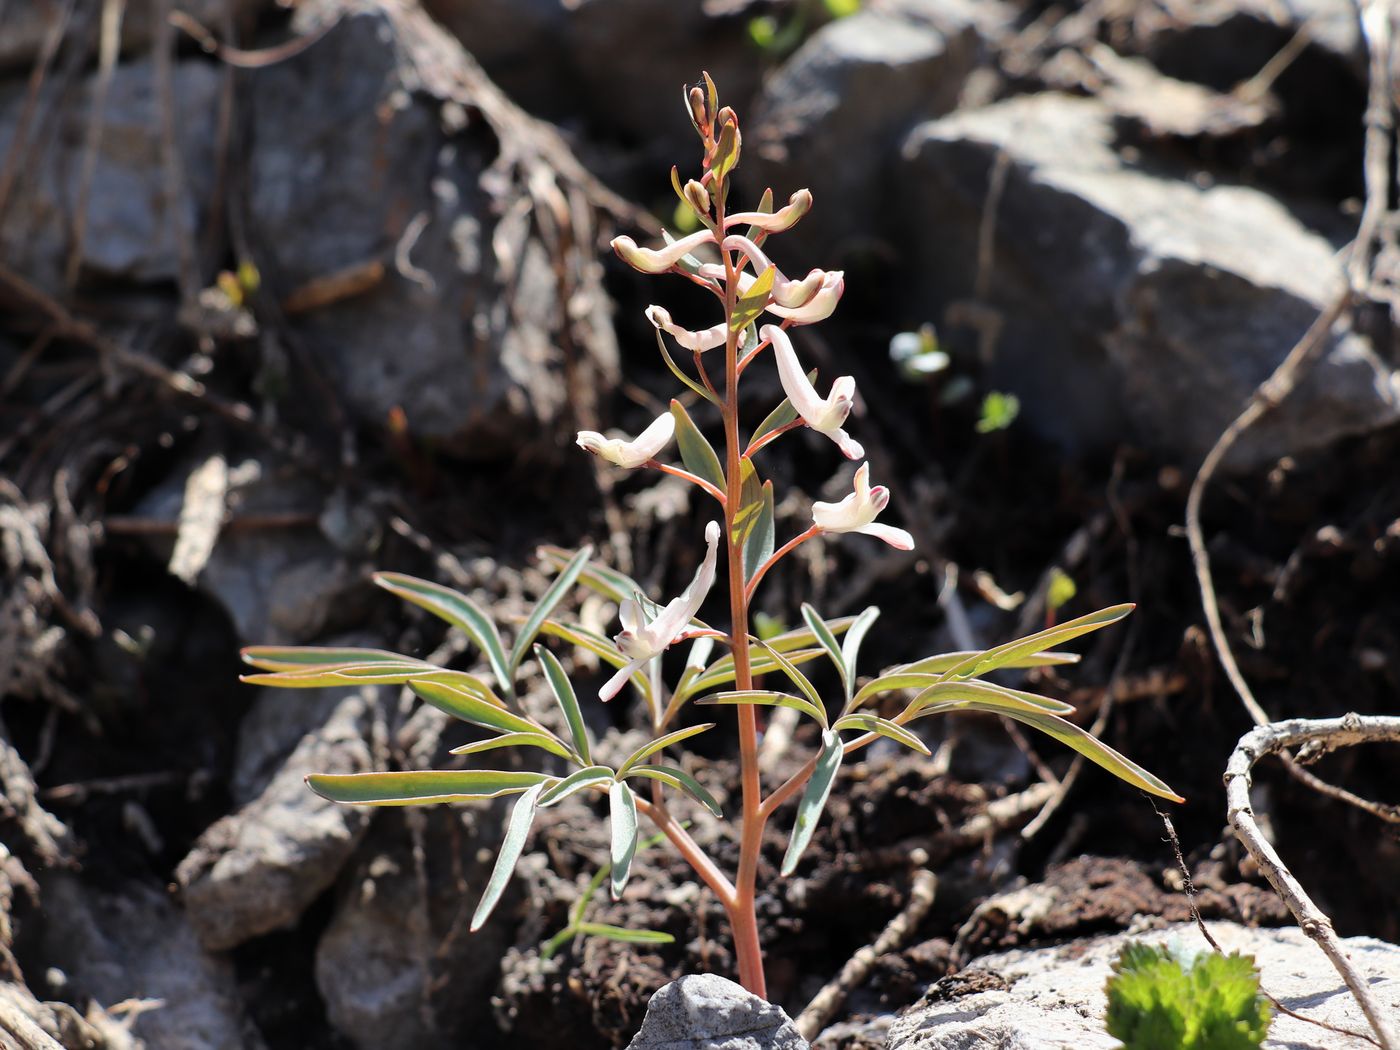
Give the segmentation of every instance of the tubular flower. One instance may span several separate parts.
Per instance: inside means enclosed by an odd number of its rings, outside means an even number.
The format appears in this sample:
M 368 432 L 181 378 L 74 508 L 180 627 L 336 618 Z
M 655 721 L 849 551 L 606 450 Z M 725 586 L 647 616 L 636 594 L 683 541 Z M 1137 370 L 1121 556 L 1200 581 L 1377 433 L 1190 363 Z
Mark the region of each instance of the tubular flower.
M 767 307 L 767 311 L 796 325 L 813 324 L 827 319 L 832 314 L 844 291 L 844 271 L 829 271 L 824 273 L 820 288 L 808 301 L 799 307 L 789 308 L 774 304 Z
M 775 273 L 772 295 L 772 302 L 786 308 L 795 308 L 806 304 L 819 292 L 827 275 L 823 270 L 813 269 L 801 281 L 791 280 L 774 267 Z M 760 274 L 773 265 L 764 252 L 749 238 L 738 235 L 730 235 L 725 238 L 721 245 L 723 251 L 740 251 L 753 263 L 756 274 Z M 705 264 L 700 269 L 700 276 L 712 279 L 724 279 L 725 269 L 717 264 Z M 747 294 L 749 288 L 757 278 L 747 273 L 742 273 L 739 278 L 741 294 Z
M 702 352 L 725 344 L 727 332 L 725 323 L 720 323 L 707 329 L 696 331 L 687 330 L 674 323 L 668 311 L 661 307 L 653 305 L 647 308 L 646 316 L 654 327 L 671 335 L 681 347 L 697 352 Z
M 875 523 L 874 520 L 889 502 L 889 491 L 885 486 L 869 486 L 869 464 L 864 462 L 855 473 L 853 493 L 837 503 L 815 502 L 812 507 L 814 524 L 823 532 L 832 533 L 857 532 L 877 537 L 899 550 L 913 550 L 913 537 L 905 530 Z
M 847 376 L 840 377 L 834 382 L 827 398 L 822 399 L 806 376 L 786 332 L 776 325 L 764 325 L 759 337 L 772 343 L 782 386 L 796 412 L 810 428 L 830 438 L 848 459 L 858 459 L 864 456 L 863 447 L 842 429 L 852 407 L 855 390 L 854 378 Z
M 640 248 L 630 236 L 620 236 L 612 240 L 611 245 L 619 257 L 636 269 L 646 274 L 661 274 L 671 269 L 686 255 L 703 245 L 714 241 L 714 234 L 706 229 L 670 243 L 659 249 Z
M 611 700 L 623 687 L 631 676 L 651 659 L 665 650 L 684 632 L 702 604 L 715 579 L 717 546 L 721 531 L 719 523 L 712 520 L 707 526 L 705 536 L 708 546 L 707 552 L 690 585 L 658 613 L 649 623 L 645 623 L 641 605 L 636 599 L 626 598 L 620 603 L 619 616 L 623 630 L 613 638 L 617 646 L 630 660 L 599 691 L 599 698 L 604 701 Z
M 747 224 L 756 227 L 766 233 L 776 233 L 786 231 L 796 224 L 812 207 L 812 195 L 808 189 L 799 189 L 792 194 L 787 205 L 773 213 L 747 212 L 738 213 L 728 216 L 725 220 L 725 228 Z
M 578 446 L 618 466 L 631 469 L 640 466 L 654 458 L 674 438 L 675 420 L 670 411 L 660 414 L 636 439 L 616 438 L 610 439 L 599 433 L 591 431 L 579 431 L 576 440 Z

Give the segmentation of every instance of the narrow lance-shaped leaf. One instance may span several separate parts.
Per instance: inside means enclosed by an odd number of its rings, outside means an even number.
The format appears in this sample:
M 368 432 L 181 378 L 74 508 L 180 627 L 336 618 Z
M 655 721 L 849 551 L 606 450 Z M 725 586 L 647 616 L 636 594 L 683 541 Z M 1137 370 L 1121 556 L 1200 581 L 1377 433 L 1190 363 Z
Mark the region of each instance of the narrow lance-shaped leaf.
M 850 695 L 850 684 L 841 646 L 815 608 L 805 601 L 801 606 L 801 613 L 819 645 L 825 650 L 839 674 L 847 699 Z
M 323 667 L 319 666 L 244 675 L 239 679 L 245 683 L 277 688 L 321 688 L 337 686 L 343 687 L 354 682 L 361 684 L 400 684 L 433 668 L 428 664 L 412 662 L 385 662 Z
M 819 693 L 807 678 L 788 657 L 760 640 L 751 636 L 752 641 L 778 664 L 784 673 L 798 688 L 802 693 L 815 707 L 824 711 L 824 705 Z M 822 721 L 825 725 L 825 716 Z
M 450 588 L 428 581 L 397 573 L 375 573 L 373 579 L 378 585 L 404 599 L 423 608 L 463 631 L 484 652 L 501 689 L 508 697 L 514 694 L 514 685 L 501 638 L 493 621 L 468 597 Z
M 767 690 L 740 690 L 709 694 L 694 702 L 699 706 L 720 705 L 747 705 L 788 707 L 799 711 L 814 719 L 825 728 L 827 724 L 825 712 L 821 705 L 806 698 L 779 691 Z
M 592 764 L 590 745 L 583 717 L 575 691 L 566 673 L 556 657 L 542 646 L 536 645 L 534 649 L 536 657 L 545 671 L 547 681 L 569 727 L 575 752 L 585 766 Z
M 1163 781 L 1081 728 L 1049 713 L 1005 712 L 1011 717 L 1060 741 L 1124 781 L 1150 793 L 1178 803 L 1186 801 Z
M 537 636 L 542 625 L 575 584 L 587 566 L 592 554 L 592 547 L 585 544 L 557 576 L 545 593 L 536 604 L 515 640 L 510 656 L 509 669 L 513 677 L 525 655 Z
M 796 821 L 780 870 L 784 877 L 791 873 L 808 845 L 819 821 L 843 757 L 843 745 L 838 733 L 826 729 L 823 733 L 823 748 L 819 755 L 812 775 L 799 802 Z
M 677 730 L 653 740 L 634 751 L 618 769 L 617 774 L 618 779 L 624 779 L 630 770 L 655 754 L 674 744 L 714 728 L 715 723 L 706 723 Z
M 570 761 L 578 761 L 577 757 L 571 750 L 555 737 L 541 732 L 510 732 L 493 737 L 453 748 L 449 753 L 455 755 L 471 755 L 502 748 L 515 747 L 531 747 L 540 749 Z
M 414 663 L 431 666 L 424 661 L 384 650 L 348 647 L 311 647 L 251 646 L 240 651 L 243 661 L 256 668 L 266 671 L 305 671 L 329 667 L 353 665 Z
M 842 716 L 831 728 L 835 731 L 852 729 L 879 734 L 927 756 L 931 752 L 919 737 L 897 723 L 870 713 L 859 712 Z
M 773 213 L 774 197 L 772 188 L 765 188 L 755 211 L 761 214 L 768 215 Z M 757 243 L 762 243 L 762 238 L 766 237 L 766 232 L 756 225 L 750 225 L 747 231 L 747 238 Z
M 1053 628 L 996 647 L 979 654 L 975 654 L 946 672 L 947 677 L 976 677 L 1002 667 L 1019 658 L 1040 653 L 1057 645 L 1121 620 L 1134 610 L 1134 604 L 1123 604 L 1098 611 L 1070 621 Z
M 434 707 L 464 721 L 500 732 L 549 733 L 545 728 L 525 718 L 496 705 L 452 687 L 429 681 L 412 680 L 408 683 L 409 687 L 418 697 Z
M 731 332 L 739 332 L 758 319 L 768 305 L 775 281 L 776 267 L 770 265 L 754 281 L 746 292 L 738 298 L 729 324 Z
M 579 648 L 596 655 L 615 669 L 619 669 L 631 662 L 609 639 L 578 626 L 561 624 L 555 621 L 546 621 L 541 628 L 541 633 L 560 638 Z M 649 709 L 653 707 L 653 688 L 649 677 L 643 669 L 633 674 L 629 680 L 632 685 L 639 689 Z
M 706 400 L 716 405 L 720 403 L 719 398 L 682 370 L 672 357 L 661 331 L 657 329 L 655 333 L 658 348 L 664 362 L 675 377 L 680 380 L 683 384 Z
M 630 769 L 627 776 L 631 778 L 641 777 L 655 780 L 689 795 L 708 809 L 717 817 L 723 817 L 722 810 L 717 800 L 689 774 L 675 767 L 651 765 L 638 765 Z
M 700 432 L 680 401 L 672 400 L 671 411 L 675 419 L 677 444 L 686 470 L 710 483 L 723 492 L 727 487 L 722 466 L 714 449 Z
M 630 875 L 630 868 L 637 849 L 638 837 L 637 813 L 635 801 L 629 785 L 616 780 L 609 789 L 611 844 L 610 857 L 612 866 L 611 875 L 611 893 L 614 900 L 620 899 Z
M 580 574 L 580 583 L 614 602 L 619 602 L 642 589 L 639 583 L 624 573 L 598 562 L 589 562 Z M 561 571 L 577 554 L 549 544 L 538 548 L 538 556 Z
M 886 674 L 909 672 L 941 675 L 964 662 L 971 656 L 980 655 L 982 651 L 957 651 L 936 655 L 887 669 Z M 1065 652 L 1044 652 L 1018 658 L 1010 662 L 1001 664 L 1001 669 L 1025 669 L 1048 666 L 1064 666 L 1078 663 L 1081 659 L 1080 654 Z
M 578 770 L 549 788 L 541 796 L 539 802 L 540 807 L 552 806 L 578 791 L 588 788 L 607 785 L 614 779 L 614 771 L 608 767 L 595 765 Z
M 924 713 L 952 707 L 962 703 L 975 702 L 998 707 L 1006 712 L 1017 711 L 1041 712 L 1059 715 L 1070 714 L 1076 709 L 1071 705 L 1055 699 L 982 681 L 955 680 L 939 682 L 920 692 L 906 708 L 906 719 L 920 716 Z
M 878 607 L 870 606 L 859 614 L 844 638 L 841 650 L 841 656 L 847 671 L 847 701 L 850 702 L 857 676 L 858 658 L 860 647 L 868 631 L 880 614 Z
M 744 539 L 743 548 L 745 579 L 751 580 L 760 567 L 768 561 L 775 549 L 775 501 L 772 480 L 767 480 L 763 484 L 754 520 Z
M 442 771 L 422 771 L 380 772 L 349 774 L 312 774 L 305 781 L 316 793 L 334 802 L 380 806 L 397 806 L 480 800 L 524 792 L 533 786 L 555 779 L 543 773 L 521 771 L 476 770 Z
M 785 398 L 760 424 L 750 439 L 751 446 L 770 433 L 790 424 L 798 420 L 798 412 L 792 405 L 790 399 Z M 808 382 L 813 382 L 818 374 L 818 370 L 814 369 L 807 373 Z
M 689 684 L 685 690 L 686 696 L 697 695 L 715 687 L 733 682 L 735 677 L 732 661 L 722 666 L 718 662 Z M 777 659 L 757 647 L 751 647 L 750 667 L 752 676 L 757 676 L 781 669 Z M 812 648 L 780 651 L 791 665 L 800 665 L 825 655 L 822 648 Z
M 523 793 L 512 808 L 501 847 L 486 888 L 471 921 L 470 930 L 475 933 L 484 925 L 500 899 L 513 874 L 526 842 L 534 817 L 537 800 L 543 785 L 538 783 Z
M 672 944 L 675 939 L 673 935 L 660 931 L 625 928 L 603 923 L 585 922 L 578 925 L 575 931 L 579 934 L 601 937 L 605 939 L 619 942 L 637 944 Z

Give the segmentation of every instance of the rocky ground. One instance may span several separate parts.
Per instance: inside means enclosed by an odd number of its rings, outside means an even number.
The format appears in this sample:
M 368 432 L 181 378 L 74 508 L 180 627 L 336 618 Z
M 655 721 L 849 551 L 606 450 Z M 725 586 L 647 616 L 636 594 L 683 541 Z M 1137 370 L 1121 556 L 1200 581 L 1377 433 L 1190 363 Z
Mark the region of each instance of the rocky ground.
M 683 489 L 599 473 L 570 446 L 574 430 L 644 425 L 671 388 L 640 310 L 659 293 L 605 252 L 612 234 L 653 235 L 672 217 L 666 171 L 696 156 L 676 89 L 707 68 L 744 121 L 746 191 L 813 189 L 816 208 L 780 247 L 779 263 L 846 269 L 847 297 L 803 351 L 859 381 L 862 438 L 918 553 L 831 544 L 772 575 L 765 611 L 790 618 L 802 598 L 834 616 L 878 602 L 886 618 L 866 646 L 871 667 L 1038 628 L 1055 570 L 1078 586 L 1063 615 L 1132 599 L 1131 625 L 1093 638 L 1079 667 L 1035 679 L 1190 800 L 1171 814 L 1202 913 L 1254 926 L 1288 921 L 1225 827 L 1223 763 L 1250 720 L 1213 657 L 1183 528 L 1187 490 L 1205 454 L 1318 315 L 1335 305 L 1365 201 L 1366 36 L 1347 0 L 1211 0 L 1207 3 L 871 0 L 839 20 L 809 0 L 301 0 L 56 0 L 0 5 L 0 944 L 0 1026 L 37 1025 L 64 1046 L 165 1050 L 545 1046 L 625 1046 L 654 990 L 683 972 L 732 970 L 722 913 L 664 848 L 643 854 L 624 901 L 591 905 L 598 921 L 668 931 L 676 942 L 656 949 L 583 938 L 547 961 L 540 951 L 607 853 L 604 824 L 584 802 L 552 811 L 497 918 L 477 935 L 465 932 L 503 817 L 488 807 L 369 814 L 325 804 L 302 785 L 305 773 L 439 765 L 462 731 L 392 692 L 273 692 L 239 684 L 238 647 L 254 643 L 374 645 L 471 666 L 464 644 L 371 587 L 371 568 L 409 571 L 466 589 L 508 623 L 546 584 L 534 548 L 589 540 L 658 594 L 681 579 L 698 512 Z M 939 875 L 933 906 L 902 949 L 882 955 L 820 1046 L 864 1046 L 859 1020 L 894 1013 L 982 956 L 1190 917 L 1164 823 L 1141 796 L 1087 770 L 1064 796 L 1044 783 L 1069 765 L 1061 749 L 972 722 L 933 729 L 937 760 L 872 753 L 844 770 L 821 831 L 792 880 L 775 878 L 789 816 L 776 819 L 760 880 L 772 994 L 792 1015 L 906 904 L 917 865 Z M 1295 390 L 1242 435 L 1205 494 L 1202 523 L 1229 638 L 1261 702 L 1273 717 L 1394 711 L 1400 690 L 1400 384 L 1394 347 L 1392 227 L 1386 222 L 1360 264 L 1370 280 L 1325 331 Z M 1287 859 L 1344 933 L 1400 941 L 1396 827 L 1320 797 L 1266 765 L 1254 797 Z M 846 490 L 828 455 L 801 435 L 773 452 L 778 483 L 817 499 Z M 1318 772 L 1370 798 L 1400 799 L 1398 767 L 1375 750 L 1329 756 Z M 931 324 L 949 367 L 930 376 L 896 366 L 890 338 Z M 726 802 L 730 740 L 697 753 L 691 771 Z M 990 390 L 1016 394 L 1021 411 L 1007 429 L 979 433 L 979 404 Z M 636 711 L 591 710 L 602 748 L 626 749 Z M 734 847 L 698 813 L 695 832 L 729 865 Z M 778 507 L 780 532 L 805 518 L 801 500 Z M 775 770 L 812 745 L 800 733 Z M 758 376 L 754 409 L 778 386 Z

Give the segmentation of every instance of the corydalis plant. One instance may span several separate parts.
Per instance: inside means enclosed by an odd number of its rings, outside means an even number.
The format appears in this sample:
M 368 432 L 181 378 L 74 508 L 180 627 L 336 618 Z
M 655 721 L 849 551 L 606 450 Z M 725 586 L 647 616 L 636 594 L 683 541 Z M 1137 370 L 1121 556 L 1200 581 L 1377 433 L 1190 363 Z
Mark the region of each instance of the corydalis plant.
M 247 661 L 264 672 L 247 680 L 292 688 L 360 683 L 405 684 L 424 701 L 496 735 L 454 751 L 465 756 L 506 746 L 543 754 L 536 770 L 465 769 L 311 776 L 311 788 L 337 802 L 398 806 L 516 796 L 496 864 L 471 924 L 478 929 L 499 900 L 525 845 L 536 812 L 581 791 L 608 797 L 611 831 L 611 890 L 622 894 L 637 847 L 639 814 L 651 820 L 720 900 L 730 920 L 741 982 L 764 996 L 764 966 L 754 907 L 763 831 L 781 805 L 797 797 L 796 819 L 780 871 L 790 874 L 812 837 L 843 759 L 882 736 L 927 755 L 910 724 L 932 714 L 983 712 L 1014 718 L 1065 743 L 1134 786 L 1179 801 L 1166 784 L 1062 717 L 1073 710 L 1067 703 L 982 680 L 991 671 L 1073 662 L 1054 647 L 1123 618 L 1132 606 L 1118 605 L 993 649 L 928 656 L 861 682 L 857 662 L 861 644 L 879 612 L 829 620 L 805 604 L 802 627 L 763 641 L 749 631 L 754 591 L 771 568 L 803 543 L 823 534 L 863 533 L 905 551 L 914 546 L 910 533 L 877 520 L 891 500 L 887 488 L 870 484 L 868 463 L 856 468 L 852 493 L 835 503 L 813 503 L 811 527 L 776 545 L 773 482 L 762 480 L 755 460 L 764 448 L 790 431 L 807 428 L 830 439 L 847 458 L 860 460 L 864 449 L 844 430 L 855 396 L 855 382 L 843 375 L 824 390 L 803 367 L 788 332 L 831 316 L 845 289 L 841 272 L 813 269 L 800 278 L 787 276 L 769 260 L 763 245 L 798 222 L 812 206 L 811 193 L 799 189 L 776 211 L 770 190 L 755 211 L 730 210 L 731 176 L 742 153 L 739 123 L 731 108 L 720 108 L 709 75 L 684 98 L 702 147 L 700 178 L 685 181 L 672 169 L 672 185 L 702 227 L 691 235 L 650 248 L 621 236 L 612 243 L 620 258 L 645 274 L 676 274 L 713 293 L 719 320 L 685 329 L 660 305 L 647 310 L 662 358 L 679 381 L 719 416 L 724 438 L 718 450 L 705 438 L 679 400 L 634 438 L 580 432 L 578 445 L 622 469 L 650 468 L 684 478 L 716 504 L 699 567 L 685 591 L 664 605 L 651 601 L 631 578 L 593 563 L 590 550 L 542 552 L 559 574 L 507 646 L 490 618 L 466 597 L 437 584 L 397 574 L 379 574 L 375 582 L 463 630 L 484 654 L 490 676 L 440 669 L 414 658 L 380 651 L 261 647 L 245 651 Z M 715 725 L 676 726 L 690 704 L 734 707 L 737 716 L 740 799 L 737 870 L 723 872 L 669 811 L 670 793 L 684 793 L 722 817 L 715 798 L 662 753 Z M 575 688 L 557 657 L 536 640 L 543 634 L 596 656 L 617 671 L 596 693 L 605 702 L 630 686 L 647 707 L 652 739 L 615 767 L 595 762 Z M 792 707 L 816 723 L 821 744 L 797 773 L 765 790 L 758 768 L 757 706 Z M 742 441 L 738 390 L 745 374 L 771 356 L 786 398 Z M 539 661 L 568 731 L 557 733 L 516 709 L 514 680 L 529 655 Z M 566 595 L 581 584 L 616 602 L 621 630 L 611 639 L 553 616 Z M 695 618 L 718 579 L 727 596 L 729 627 L 715 630 Z M 822 657 L 832 661 L 842 688 L 838 696 L 824 696 L 800 667 Z M 672 684 L 662 676 L 661 654 L 681 642 L 691 642 L 685 668 Z M 887 719 L 870 710 L 874 701 L 891 693 L 907 698 L 902 711 Z M 758 675 L 782 675 L 784 688 L 754 688 Z M 661 460 L 674 440 L 681 465 Z M 672 346 L 689 353 L 689 371 L 678 364 Z

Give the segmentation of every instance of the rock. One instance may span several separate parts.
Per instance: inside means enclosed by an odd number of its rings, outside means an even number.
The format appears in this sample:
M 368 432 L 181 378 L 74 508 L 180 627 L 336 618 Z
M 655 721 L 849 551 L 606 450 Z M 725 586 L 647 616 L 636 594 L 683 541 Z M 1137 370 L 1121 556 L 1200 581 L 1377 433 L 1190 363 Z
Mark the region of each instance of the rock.
M 517 144 L 498 141 L 487 125 L 457 102 L 433 97 L 471 62 L 450 37 L 406 13 L 355 14 L 353 3 L 306 4 L 306 15 L 344 16 L 314 47 L 254 75 L 249 102 L 256 134 L 249 160 L 249 206 L 257 240 L 268 247 L 268 279 L 354 415 L 376 427 L 401 410 L 412 434 L 451 454 L 483 460 L 560 448 L 558 429 L 568 415 L 564 346 L 572 341 L 578 360 L 615 362 L 617 356 L 596 260 L 565 259 L 573 284 L 561 292 L 551 251 L 530 219 L 543 205 L 497 195 L 512 169 L 491 167 Z M 536 171 L 531 189 L 558 191 L 545 171 Z
M 81 275 L 138 283 L 173 282 L 179 274 L 181 237 L 195 237 L 214 187 L 218 98 L 223 73 L 213 63 L 197 60 L 177 62 L 172 73 L 177 145 L 183 179 L 179 200 L 169 200 L 161 158 L 161 116 L 152 61 L 145 59 L 116 67 L 105 103 L 101 134 L 87 202 L 79 260 Z M 40 95 L 38 129 L 31 128 L 23 146 L 25 159 L 0 222 L 0 253 L 9 268 L 50 292 L 63 289 L 81 191 L 87 128 L 93 103 L 95 77 L 85 79 L 69 104 L 62 94 L 62 78 L 51 78 Z M 24 82 L 0 87 L 0 156 L 13 156 L 24 97 Z
M 296 468 L 268 459 L 225 463 L 220 452 L 199 452 L 183 463 L 137 505 L 138 516 L 178 525 L 175 540 L 157 536 L 150 539 L 153 551 L 169 562 L 170 569 L 215 599 L 227 612 L 244 644 L 302 644 L 354 621 L 367 606 L 369 566 L 358 557 L 370 544 L 365 540 L 343 534 L 341 500 Z M 199 481 L 210 476 L 209 464 L 222 464 L 223 485 L 212 487 Z M 187 535 L 205 530 L 204 540 L 186 545 Z M 200 555 L 191 560 L 180 555 L 197 545 Z M 204 519 L 213 521 L 214 529 L 201 530 Z M 247 528 L 236 523 L 239 518 L 252 523 Z
M 902 134 L 917 123 L 954 110 L 968 76 L 982 56 L 982 41 L 970 7 L 953 0 L 934 0 L 863 11 L 827 24 L 802 45 L 765 84 L 746 130 L 744 160 L 739 171 L 754 198 L 770 185 L 780 207 L 792 191 L 805 186 L 813 191 L 814 208 L 791 233 L 778 239 L 784 248 L 819 249 L 836 257 L 804 258 L 793 267 L 802 273 L 811 265 L 834 269 L 849 250 L 866 246 L 885 229 L 890 176 Z
M 806 1050 L 809 1044 L 801 1037 L 792 1021 L 780 1007 L 766 1002 L 733 982 L 712 973 L 685 976 L 661 988 L 651 998 L 641 1029 L 629 1045 L 628 1050 Z
M 103 890 L 84 885 L 71 875 L 51 874 L 40 883 L 45 916 L 40 934 L 43 960 L 67 974 L 67 996 L 90 997 L 105 1006 L 131 999 L 161 1000 L 160 1008 L 138 1012 L 132 1033 L 154 1050 L 261 1050 L 263 1041 L 244 1015 L 232 966 L 224 958 L 204 952 L 186 918 L 162 892 L 134 882 Z
M 1104 1031 L 1105 987 L 1112 963 L 1124 943 L 1137 938 L 1150 943 L 1175 942 L 1206 950 L 1197 929 L 1190 923 L 1135 935 L 1121 934 L 1044 949 L 1014 951 L 981 958 L 958 974 L 941 981 L 891 1026 L 887 1050 L 969 1050 L 990 1046 L 1014 1046 L 1019 1050 L 1112 1050 L 1122 1045 Z M 1370 1031 L 1357 1005 L 1319 948 L 1297 928 L 1257 930 L 1226 923 L 1211 923 L 1211 931 L 1227 952 L 1237 951 L 1254 956 L 1264 990 L 1304 1016 L 1352 1031 Z M 1400 1013 L 1400 946 L 1356 936 L 1343 942 L 1355 965 L 1366 975 L 1383 1008 Z M 1265 1050 L 1325 1044 L 1331 1050 L 1361 1050 L 1371 1043 L 1332 1032 L 1276 1012 Z
M 907 270 L 916 277 L 904 293 L 906 322 L 928 321 L 932 302 L 944 308 L 944 340 L 958 328 L 980 326 L 987 383 L 1019 395 L 1022 415 L 1041 435 L 1076 451 L 1102 448 L 1127 438 L 1144 442 L 1166 457 L 1197 463 L 1323 308 L 1341 279 L 1332 243 L 1306 227 L 1278 201 L 1252 188 L 1194 183 L 1130 163 L 1115 150 L 1110 110 L 1094 100 L 1044 93 L 1010 100 L 920 125 L 904 142 L 904 169 L 899 175 L 906 226 Z M 1400 418 L 1400 377 L 1378 359 L 1369 341 L 1339 324 L 1318 364 L 1286 403 L 1248 431 L 1229 462 L 1240 469 L 1326 446 L 1344 436 L 1367 432 Z M 979 259 L 979 235 L 997 163 L 1007 164 L 988 257 Z
M 319 730 L 307 735 L 256 800 L 207 829 L 175 871 L 189 918 L 204 947 L 212 951 L 227 950 L 262 934 L 294 925 L 311 902 L 333 883 L 370 824 L 371 810 L 334 804 L 311 791 L 303 780 L 308 773 L 363 773 L 371 768 L 368 724 L 373 702 L 373 690 L 343 696 L 331 719 Z
M 360 1050 L 448 1050 L 477 1044 L 478 1033 L 491 1027 L 491 999 L 511 932 L 506 918 L 516 906 L 518 886 L 508 890 L 493 920 L 473 935 L 467 926 L 491 867 L 501 833 L 502 805 L 460 807 L 441 806 L 384 813 L 360 849 L 340 892 L 333 916 L 316 949 L 315 978 L 331 1025 Z

